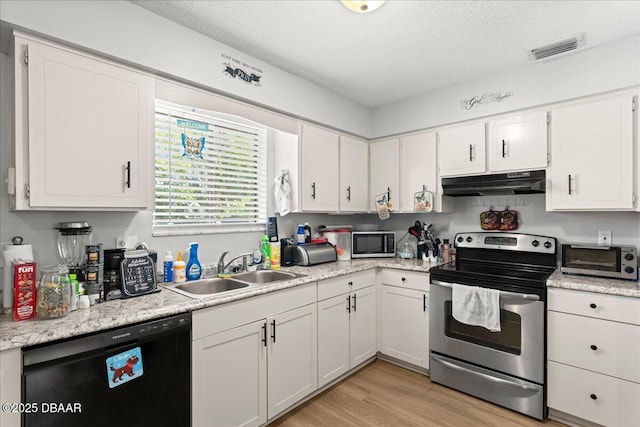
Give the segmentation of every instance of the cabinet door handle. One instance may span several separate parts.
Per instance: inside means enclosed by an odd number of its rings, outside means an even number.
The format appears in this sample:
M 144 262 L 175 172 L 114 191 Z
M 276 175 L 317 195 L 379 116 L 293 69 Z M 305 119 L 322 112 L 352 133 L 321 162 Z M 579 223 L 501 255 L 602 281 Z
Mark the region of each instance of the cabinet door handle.
M 312 192 L 311 196 L 314 201 L 316 198 L 316 184 L 314 181 L 311 186 L 312 188 Z
M 346 197 L 349 202 L 351 199 L 351 188 L 349 185 L 347 188 L 347 197 Z
M 423 311 L 426 312 L 427 310 L 427 299 L 426 294 L 423 294 Z
M 590 348 L 594 351 L 595 351 L 599 348 L 595 345 L 591 345 Z
M 503 138 L 502 143 L 502 158 L 505 158 L 506 154 L 505 150 L 506 148 L 506 142 Z
M 267 323 L 265 322 L 262 326 L 263 332 L 263 336 L 262 341 L 264 346 L 266 347 L 267 345 Z
M 571 195 L 572 193 L 572 181 L 571 174 L 569 174 L 568 177 L 568 194 Z
M 272 329 L 272 333 L 271 337 L 274 343 L 276 342 L 276 323 L 275 319 L 271 321 Z
M 127 165 L 125 169 L 126 171 L 126 179 L 125 184 L 127 188 L 131 188 L 131 162 L 129 161 L 127 161 Z
M 354 294 L 353 297 L 353 307 L 352 307 L 354 312 L 357 311 L 356 298 L 356 294 Z
M 350 294 L 347 298 L 347 312 L 350 313 L 351 313 L 351 298 Z
M 389 186 L 387 189 L 387 196 L 388 196 L 387 198 L 390 203 L 391 199 L 391 191 Z
M 469 144 L 469 161 L 472 162 L 473 160 L 473 145 L 471 144 Z

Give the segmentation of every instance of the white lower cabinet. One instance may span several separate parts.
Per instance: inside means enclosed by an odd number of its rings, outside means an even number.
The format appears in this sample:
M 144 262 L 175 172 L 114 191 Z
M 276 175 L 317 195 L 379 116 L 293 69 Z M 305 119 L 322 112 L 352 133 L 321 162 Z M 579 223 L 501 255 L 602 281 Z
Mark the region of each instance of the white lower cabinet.
M 192 373 L 192 414 L 194 426 L 256 426 L 264 424 L 281 412 L 317 389 L 317 320 L 316 287 L 316 283 L 193 312 Z
M 269 419 L 273 417 L 318 388 L 317 373 L 317 317 L 316 304 L 310 304 L 274 317 L 267 320 L 269 335 L 267 339 L 268 344 L 267 371 L 269 380 L 267 389 L 268 401 L 268 407 L 267 411 Z
M 194 392 L 194 425 L 257 426 L 265 423 L 267 419 L 267 349 L 263 344 L 265 319 L 194 341 L 193 346 L 193 362 L 194 384 L 197 376 L 201 384 L 198 393 Z M 195 402 L 198 402 L 197 415 L 195 409 Z
M 22 364 L 22 350 L 19 348 L 14 348 L 0 352 L 0 396 L 2 403 L 19 403 L 21 400 L 21 386 Z M 19 412 L 4 411 L 0 411 L 0 426 L 19 426 L 21 422 L 20 418 L 21 416 Z
M 606 426 L 614 426 L 627 427 L 640 425 L 640 384 L 620 379 L 559 363 L 548 361 L 548 406 L 588 421 Z
M 380 282 L 380 353 L 414 365 L 425 368 L 429 368 L 429 326 L 428 297 L 429 275 L 424 273 L 405 272 L 394 270 L 382 270 Z
M 377 351 L 377 332 L 376 321 L 377 317 L 376 288 L 374 284 L 374 271 L 348 276 L 319 282 L 319 295 L 326 294 L 320 289 L 339 289 L 338 282 L 352 283 L 351 287 L 358 288 L 345 293 L 326 298 L 318 302 L 318 384 L 320 388 L 329 383 L 363 362 L 376 355 Z M 358 287 L 359 283 L 366 283 L 365 277 L 370 277 L 369 286 Z
M 548 303 L 548 407 L 593 422 L 608 426 L 640 426 L 640 300 L 631 298 L 560 289 L 550 289 Z

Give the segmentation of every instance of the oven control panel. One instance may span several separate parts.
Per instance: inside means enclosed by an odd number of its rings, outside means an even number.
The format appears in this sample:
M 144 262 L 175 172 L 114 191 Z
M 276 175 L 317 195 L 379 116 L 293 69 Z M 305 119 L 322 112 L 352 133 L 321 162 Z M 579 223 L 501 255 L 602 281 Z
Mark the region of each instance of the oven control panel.
M 547 254 L 555 254 L 557 245 L 556 239 L 552 237 L 536 235 L 516 233 L 486 232 L 469 232 L 456 234 L 454 244 L 456 248 L 464 248 L 493 249 L 531 252 Z

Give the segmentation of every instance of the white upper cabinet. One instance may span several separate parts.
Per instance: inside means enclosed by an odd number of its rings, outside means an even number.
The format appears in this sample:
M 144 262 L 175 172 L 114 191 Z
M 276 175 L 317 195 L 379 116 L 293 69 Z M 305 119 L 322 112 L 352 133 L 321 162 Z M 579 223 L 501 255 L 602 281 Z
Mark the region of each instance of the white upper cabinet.
M 439 176 L 449 176 L 475 174 L 479 174 L 486 171 L 485 144 L 486 136 L 485 123 L 481 122 L 452 127 L 444 129 L 438 131 L 438 152 Z
M 345 212 L 366 212 L 368 208 L 368 142 L 344 136 L 340 136 L 340 174 L 339 197 L 339 210 Z
M 545 110 L 505 117 L 489 121 L 488 153 L 489 157 L 488 169 L 492 172 L 503 172 L 547 168 L 547 116 Z
M 334 212 L 338 211 L 339 161 L 339 135 L 327 130 L 303 123 L 301 133 L 301 199 L 303 211 Z
M 369 148 L 369 206 L 371 211 L 376 211 L 375 201 L 375 197 L 383 193 L 387 193 L 390 201 L 397 210 L 399 195 L 399 139 L 395 138 L 381 141 L 371 142 Z
M 425 132 L 400 138 L 400 201 L 399 210 L 402 212 L 413 212 L 415 208 L 414 201 L 415 192 L 416 193 L 425 189 L 434 193 L 434 197 L 437 192 L 437 148 L 436 150 L 437 141 L 435 132 Z
M 550 179 L 547 190 L 547 210 L 630 210 L 634 208 L 633 179 L 634 175 L 633 144 L 633 97 L 628 95 L 552 109 L 551 114 L 551 148 Z
M 151 77 L 95 57 L 64 48 L 16 36 L 15 43 L 15 137 L 16 146 L 14 162 L 16 174 L 14 209 L 62 210 L 68 208 L 87 210 L 131 210 L 148 208 L 151 198 L 154 130 L 154 83 Z

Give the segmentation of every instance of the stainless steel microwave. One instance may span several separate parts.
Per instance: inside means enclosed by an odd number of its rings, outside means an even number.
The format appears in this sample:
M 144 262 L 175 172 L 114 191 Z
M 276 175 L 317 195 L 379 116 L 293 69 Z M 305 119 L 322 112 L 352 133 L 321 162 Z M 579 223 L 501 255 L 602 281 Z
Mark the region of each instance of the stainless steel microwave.
M 604 246 L 580 244 L 562 244 L 561 272 L 566 273 L 581 274 L 595 276 L 633 280 L 638 280 L 638 256 L 636 247 L 632 246 Z
M 396 249 L 395 232 L 389 231 L 354 231 L 351 235 L 351 258 L 386 258 L 395 257 L 396 253 Z

